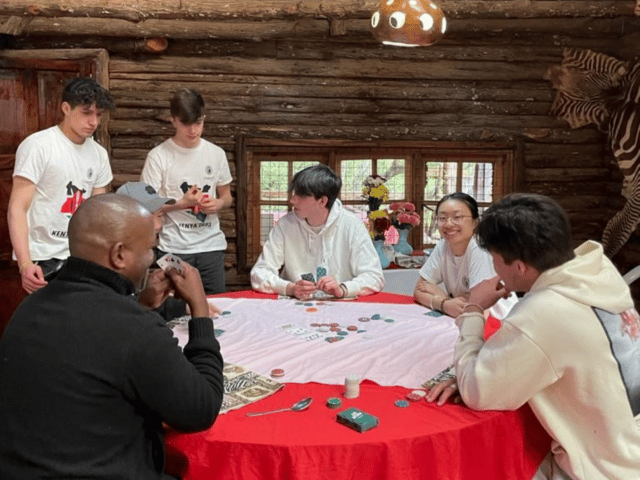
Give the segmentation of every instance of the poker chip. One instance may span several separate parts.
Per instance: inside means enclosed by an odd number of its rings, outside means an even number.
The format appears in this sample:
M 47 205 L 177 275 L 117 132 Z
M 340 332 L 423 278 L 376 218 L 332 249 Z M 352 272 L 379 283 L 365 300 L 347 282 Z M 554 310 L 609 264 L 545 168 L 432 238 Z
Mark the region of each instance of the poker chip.
M 309 307 L 311 308 L 307 308 L 306 311 L 310 313 L 313 313 L 318 311 L 318 309 L 314 307 Z
M 354 325 L 349 325 L 351 326 L 347 326 L 347 330 L 352 331 L 357 331 L 358 329 L 358 327 Z
M 368 317 L 360 317 L 358 320 L 358 321 L 363 322 L 369 322 L 370 320 L 370 318 Z
M 381 315 L 379 314 L 375 314 L 371 316 L 371 319 L 374 320 L 379 320 L 381 319 Z
M 402 408 L 405 408 L 409 406 L 409 402 L 408 402 L 404 400 L 397 400 L 394 402 L 395 406 Z
M 314 305 L 313 303 L 304 303 L 305 306 L 309 306 L 310 307 Z
M 339 331 L 338 333 L 337 331 L 337 335 L 344 336 L 348 335 L 348 332 L 343 331 Z
M 331 328 L 330 326 L 330 331 L 336 332 L 340 332 L 341 330 L 341 328 L 337 326 L 332 326 Z
M 295 302 L 295 305 L 304 305 L 304 302 Z
M 335 323 L 330 323 L 329 326 L 334 327 L 339 327 L 339 323 L 337 323 L 333 322 Z
M 416 402 L 421 400 L 423 397 L 419 395 L 412 392 L 406 395 L 406 399 L 412 402 Z
M 222 310 L 221 315 L 228 315 L 232 313 L 229 311 L 223 311 Z
M 311 323 L 310 326 L 316 328 L 314 327 L 319 327 L 322 326 L 318 323 Z
M 330 331 L 330 327 L 326 326 L 321 326 L 317 329 L 321 332 L 326 332 Z
M 285 371 L 282 369 L 278 368 L 271 370 L 270 376 L 274 378 L 279 378 L 284 376 L 285 375 Z
M 387 323 L 394 323 L 395 321 L 394 319 L 388 318 L 384 320 Z
M 419 389 L 411 391 L 411 394 L 416 395 L 422 398 L 426 396 L 427 394 L 428 393 L 424 390 Z
M 339 408 L 342 404 L 341 400 L 339 398 L 335 397 L 331 397 L 327 399 L 326 403 L 327 407 L 332 408 L 332 409 Z

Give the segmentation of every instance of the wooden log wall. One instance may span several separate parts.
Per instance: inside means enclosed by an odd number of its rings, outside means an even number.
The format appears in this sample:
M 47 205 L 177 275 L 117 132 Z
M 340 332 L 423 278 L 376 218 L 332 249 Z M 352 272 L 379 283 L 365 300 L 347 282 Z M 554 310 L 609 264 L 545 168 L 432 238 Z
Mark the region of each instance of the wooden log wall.
M 26 15 L 27 2 L 14 1 L 11 7 L 0 7 L 0 29 L 5 49 L 57 48 L 105 48 L 109 53 L 109 86 L 119 106 L 109 121 L 112 165 L 117 183 L 138 179 L 147 151 L 173 133 L 168 120 L 168 99 L 179 86 L 190 86 L 200 91 L 208 102 L 204 136 L 226 149 L 234 179 L 231 190 L 236 198 L 238 172 L 237 145 L 249 139 L 293 140 L 386 141 L 497 142 L 510 144 L 517 150 L 519 190 L 550 195 L 559 201 L 571 216 L 576 244 L 590 238 L 599 240 L 606 222 L 624 202 L 619 194 L 622 178 L 605 143 L 604 135 L 591 126 L 572 131 L 568 125 L 547 115 L 556 92 L 543 76 L 548 66 L 561 63 L 563 47 L 588 48 L 630 61 L 640 53 L 637 40 L 640 24 L 633 14 L 634 2 L 586 1 L 439 1 L 450 20 L 449 32 L 438 45 L 420 48 L 397 48 L 378 45 L 369 34 L 368 17 L 378 2 L 332 1 L 333 11 L 324 3 L 304 1 L 287 8 L 283 2 L 262 2 L 260 7 L 250 7 L 257 2 L 217 2 L 205 12 L 205 2 L 190 2 L 190 11 L 166 12 L 165 2 L 146 2 L 152 6 L 144 17 L 124 2 L 110 2 L 111 17 L 97 6 L 88 19 L 74 13 L 53 20 L 58 3 L 43 1 L 37 14 Z M 226 259 L 229 288 L 246 288 L 249 284 L 246 271 L 238 271 L 237 211 L 229 210 L 222 215 L 222 226 L 230 243 Z M 162 53 L 146 53 L 144 38 L 156 36 L 170 39 Z M 622 261 L 640 263 L 639 253 Z

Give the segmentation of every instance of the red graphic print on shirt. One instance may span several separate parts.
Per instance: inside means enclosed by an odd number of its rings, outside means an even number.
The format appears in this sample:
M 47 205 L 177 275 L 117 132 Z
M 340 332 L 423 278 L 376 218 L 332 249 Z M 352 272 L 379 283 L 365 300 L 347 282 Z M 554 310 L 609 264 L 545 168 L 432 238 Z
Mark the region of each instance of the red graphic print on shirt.
M 83 194 L 86 193 L 86 190 L 77 188 L 71 181 L 66 185 L 67 193 L 67 198 L 65 202 L 61 208 L 61 212 L 69 217 L 71 217 L 82 203 L 85 199 Z

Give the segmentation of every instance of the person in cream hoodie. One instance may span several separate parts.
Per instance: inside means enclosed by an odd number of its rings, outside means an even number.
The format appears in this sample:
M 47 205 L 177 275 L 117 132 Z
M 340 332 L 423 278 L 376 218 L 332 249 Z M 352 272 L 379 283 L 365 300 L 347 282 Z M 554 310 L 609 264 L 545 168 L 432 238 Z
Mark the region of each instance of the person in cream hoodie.
M 338 198 L 342 184 L 340 178 L 326 165 L 315 165 L 304 169 L 294 175 L 290 187 L 292 211 L 280 219 L 271 231 L 261 254 L 251 272 L 252 287 L 258 291 L 292 296 L 301 299 L 309 298 L 319 293 L 338 298 L 366 295 L 378 292 L 385 286 L 380 261 L 364 223 L 352 212 L 345 209 Z
M 608 480 L 640 480 L 640 430 L 637 423 L 640 412 L 640 318 L 634 307 L 628 286 L 597 242 L 588 241 L 573 251 L 569 220 L 562 208 L 550 198 L 531 194 L 512 194 L 489 207 L 478 226 L 478 243 L 491 253 L 498 277 L 482 282 L 471 294 L 463 313 L 455 320 L 461 332 L 453 354 L 458 383 L 441 384 L 434 394 L 449 395 L 457 388 L 468 407 L 476 409 L 513 410 L 527 403 L 552 438 L 552 450 L 538 470 L 535 479 Z M 484 317 L 481 313 L 509 291 L 527 292 L 503 321 L 503 326 L 487 341 L 483 341 Z

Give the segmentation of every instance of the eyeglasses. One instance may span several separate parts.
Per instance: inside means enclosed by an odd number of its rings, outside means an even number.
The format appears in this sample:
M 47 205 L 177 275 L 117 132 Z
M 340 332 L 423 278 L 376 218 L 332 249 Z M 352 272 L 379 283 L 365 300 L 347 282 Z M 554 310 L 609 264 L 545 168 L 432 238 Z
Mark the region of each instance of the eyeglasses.
M 453 216 L 440 216 L 436 217 L 437 223 L 441 225 L 445 225 L 449 220 L 454 224 L 458 225 L 462 224 L 465 218 L 470 218 L 473 216 L 469 215 L 457 215 Z

